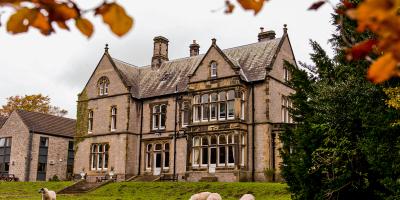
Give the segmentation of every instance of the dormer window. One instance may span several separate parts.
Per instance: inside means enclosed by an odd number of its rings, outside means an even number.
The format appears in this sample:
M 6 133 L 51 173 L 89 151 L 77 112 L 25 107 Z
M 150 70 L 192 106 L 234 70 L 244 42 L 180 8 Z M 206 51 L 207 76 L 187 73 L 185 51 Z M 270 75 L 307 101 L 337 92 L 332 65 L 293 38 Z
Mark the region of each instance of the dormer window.
M 98 82 L 99 95 L 108 95 L 108 93 L 109 81 L 107 77 L 101 77 Z
M 212 63 L 211 61 L 210 68 L 210 74 L 211 78 L 216 78 L 217 76 L 217 64 L 214 60 Z

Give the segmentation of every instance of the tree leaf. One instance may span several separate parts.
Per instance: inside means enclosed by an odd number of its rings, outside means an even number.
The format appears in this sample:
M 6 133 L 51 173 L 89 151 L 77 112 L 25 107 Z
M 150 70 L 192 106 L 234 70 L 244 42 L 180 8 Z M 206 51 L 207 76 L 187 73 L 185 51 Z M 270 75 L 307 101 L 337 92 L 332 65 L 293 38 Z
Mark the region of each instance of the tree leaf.
M 225 1 L 226 8 L 225 13 L 229 14 L 232 13 L 235 7 L 229 0 Z
M 34 14 L 34 11 L 30 9 L 26 8 L 22 8 L 18 10 L 12 15 L 11 15 L 7 23 L 7 31 L 12 33 L 13 34 L 27 32 L 29 27 L 29 20 L 30 22 Z
M 265 1 L 266 0 L 237 0 L 240 4 L 245 10 L 254 10 L 254 14 L 256 15 L 262 8 Z
M 70 30 L 66 23 L 63 21 L 56 21 L 56 22 L 59 28 L 60 27 L 62 29 L 66 30 Z
M 112 31 L 112 32 L 121 37 L 125 34 L 132 28 L 133 24 L 133 19 L 129 16 L 127 14 L 124 9 L 119 5 L 115 3 L 110 3 L 112 4 L 104 4 L 98 9 L 96 9 L 96 14 L 101 14 L 105 23 L 109 25 Z
M 327 2 L 323 0 L 319 1 L 318 1 L 312 4 L 308 9 L 309 10 L 317 10 L 323 5 Z
M 392 77 L 395 73 L 397 62 L 393 56 L 392 53 L 385 53 L 385 54 L 377 59 L 370 67 L 367 75 L 368 79 L 375 83 L 381 83 L 387 80 Z
M 88 20 L 84 18 L 77 18 L 76 21 L 76 26 L 81 32 L 82 33 L 88 37 L 89 39 L 93 33 L 93 27 L 92 23 Z
M 54 21 L 64 21 L 78 17 L 78 13 L 76 9 L 70 7 L 65 4 L 57 4 L 59 5 L 55 5 L 53 9 L 51 11 L 53 12 L 50 12 L 50 18 Z
M 376 45 L 378 41 L 374 39 L 367 39 L 369 40 L 365 40 L 354 45 L 348 50 L 347 51 L 347 58 L 348 60 L 352 60 L 354 59 L 356 60 L 364 58 L 369 54 Z
M 35 17 L 30 24 L 34 27 L 40 30 L 41 33 L 45 35 L 49 35 L 52 31 L 52 28 L 48 20 L 48 18 L 41 13 L 37 11 Z

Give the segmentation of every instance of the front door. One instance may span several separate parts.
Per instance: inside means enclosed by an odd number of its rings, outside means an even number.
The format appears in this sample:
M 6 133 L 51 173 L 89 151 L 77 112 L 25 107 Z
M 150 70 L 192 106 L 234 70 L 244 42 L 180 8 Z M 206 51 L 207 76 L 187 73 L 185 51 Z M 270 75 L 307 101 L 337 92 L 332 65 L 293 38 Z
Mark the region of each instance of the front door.
M 160 175 L 161 173 L 162 156 L 161 152 L 155 152 L 154 155 L 154 164 L 153 175 Z

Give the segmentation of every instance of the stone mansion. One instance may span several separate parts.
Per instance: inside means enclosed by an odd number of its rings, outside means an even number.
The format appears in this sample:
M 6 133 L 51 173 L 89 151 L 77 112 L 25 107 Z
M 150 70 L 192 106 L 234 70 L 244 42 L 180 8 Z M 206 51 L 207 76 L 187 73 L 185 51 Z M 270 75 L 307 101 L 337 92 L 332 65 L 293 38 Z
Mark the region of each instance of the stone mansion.
M 112 58 L 107 45 L 103 56 L 78 97 L 78 106 L 74 170 L 75 174 L 86 173 L 87 181 L 95 181 L 97 177 L 104 176 L 112 171 L 119 181 L 148 176 L 170 176 L 182 181 L 200 181 L 204 180 L 225 181 L 263 181 L 269 178 L 267 171 L 276 171 L 271 180 L 280 180 L 279 134 L 283 123 L 293 123 L 287 111 L 291 104 L 287 97 L 294 91 L 287 83 L 291 75 L 284 65 L 284 59 L 295 65 L 295 60 L 285 24 L 282 37 L 277 38 L 274 31 L 261 31 L 258 35 L 258 42 L 222 50 L 218 45 L 216 39 L 212 39 L 211 44 L 205 54 L 199 54 L 200 45 L 194 41 L 189 47 L 189 57 L 170 60 L 168 56 L 168 39 L 160 36 L 154 38 L 154 49 L 150 65 L 140 67 Z

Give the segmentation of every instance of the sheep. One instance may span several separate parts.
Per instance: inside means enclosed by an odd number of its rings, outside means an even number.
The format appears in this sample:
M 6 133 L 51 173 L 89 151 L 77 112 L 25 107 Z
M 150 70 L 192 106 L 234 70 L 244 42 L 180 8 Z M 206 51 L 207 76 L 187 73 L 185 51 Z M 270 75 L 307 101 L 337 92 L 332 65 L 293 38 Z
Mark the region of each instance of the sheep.
M 46 188 L 41 188 L 39 191 L 40 194 L 41 192 L 42 196 L 42 200 L 56 200 L 56 193 L 54 191 L 50 191 Z
M 190 200 L 207 200 L 207 197 L 212 193 L 208 192 L 200 192 L 202 193 L 198 193 L 191 196 Z
M 245 194 L 239 199 L 242 200 L 255 200 L 255 197 L 251 194 Z
M 208 196 L 207 200 L 222 200 L 222 197 L 217 193 L 212 193 Z

